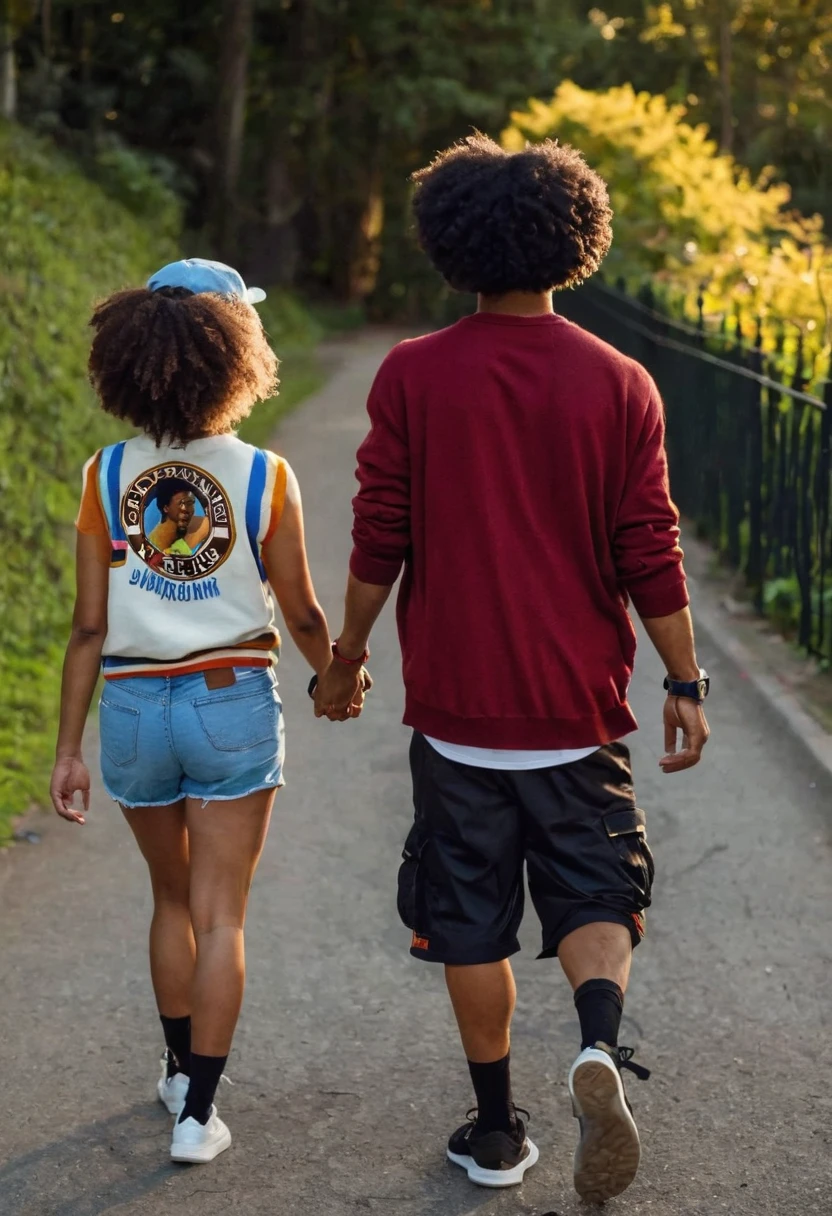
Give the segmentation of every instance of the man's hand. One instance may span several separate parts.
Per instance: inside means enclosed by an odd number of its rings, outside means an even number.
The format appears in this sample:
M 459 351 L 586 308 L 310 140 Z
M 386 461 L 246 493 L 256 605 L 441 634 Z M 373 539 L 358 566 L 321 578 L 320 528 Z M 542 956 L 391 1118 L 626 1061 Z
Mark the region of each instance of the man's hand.
M 333 660 L 324 672 L 320 674 L 314 695 L 316 718 L 326 717 L 331 721 L 342 721 L 360 716 L 363 708 L 366 693 L 372 686 L 372 679 L 366 668 L 362 666 L 351 667 Z
M 665 774 L 670 774 L 688 769 L 698 764 L 703 749 L 708 740 L 710 732 L 704 713 L 702 704 L 689 698 L 668 696 L 665 702 L 664 713 L 665 748 L 666 753 L 659 762 L 660 767 Z M 682 749 L 677 751 L 678 731 L 682 731 Z

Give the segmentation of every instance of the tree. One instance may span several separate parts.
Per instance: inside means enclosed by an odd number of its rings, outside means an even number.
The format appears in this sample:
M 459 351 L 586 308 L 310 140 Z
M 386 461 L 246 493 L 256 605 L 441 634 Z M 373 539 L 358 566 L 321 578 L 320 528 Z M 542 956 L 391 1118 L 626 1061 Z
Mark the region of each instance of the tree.
M 211 218 L 214 241 L 219 252 L 230 261 L 234 259 L 237 233 L 237 189 L 243 151 L 249 59 L 253 25 L 254 0 L 223 0 L 222 17 L 219 30 L 219 68 L 215 123 L 216 129 L 216 166 L 214 174 L 214 193 Z
M 725 151 L 731 151 L 755 172 L 775 164 L 793 187 L 796 202 L 805 211 L 820 211 L 832 222 L 832 165 L 826 152 L 832 133 L 832 98 L 828 85 L 832 63 L 832 5 L 822 0 L 714 0 L 616 0 L 613 18 L 590 0 L 581 0 L 575 12 L 598 37 L 586 46 L 568 73 L 583 87 L 598 89 L 631 82 L 637 91 L 665 94 L 672 102 L 687 106 L 693 118 L 707 123 Z
M 31 0 L 0 0 L 0 116 L 8 120 L 16 118 L 18 102 L 18 71 L 15 45 L 21 28 L 33 18 L 35 5 Z

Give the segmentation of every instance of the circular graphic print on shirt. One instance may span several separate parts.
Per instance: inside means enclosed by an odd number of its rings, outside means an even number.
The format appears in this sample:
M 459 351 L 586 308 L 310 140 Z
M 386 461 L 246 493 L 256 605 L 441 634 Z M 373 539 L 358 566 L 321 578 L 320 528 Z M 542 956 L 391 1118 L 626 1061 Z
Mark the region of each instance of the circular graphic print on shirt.
M 151 569 L 173 579 L 195 580 L 213 573 L 229 555 L 234 543 L 235 533 L 232 509 L 227 493 L 213 477 L 198 467 L 182 463 L 169 463 L 144 472 L 128 487 L 122 502 L 122 522 L 130 547 Z

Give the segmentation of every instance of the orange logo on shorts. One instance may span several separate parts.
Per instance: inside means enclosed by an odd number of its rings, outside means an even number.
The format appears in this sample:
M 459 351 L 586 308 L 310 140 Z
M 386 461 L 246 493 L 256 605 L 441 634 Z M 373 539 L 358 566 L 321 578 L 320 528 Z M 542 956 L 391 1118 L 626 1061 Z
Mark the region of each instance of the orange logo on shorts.
M 419 935 L 415 932 L 413 932 L 412 939 L 412 949 L 429 950 L 429 939 Z

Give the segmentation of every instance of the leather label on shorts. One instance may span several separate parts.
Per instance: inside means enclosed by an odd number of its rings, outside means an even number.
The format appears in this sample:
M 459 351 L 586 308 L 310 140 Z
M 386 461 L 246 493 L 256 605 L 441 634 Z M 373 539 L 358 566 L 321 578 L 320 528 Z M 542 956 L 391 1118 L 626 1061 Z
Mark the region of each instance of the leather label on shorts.
M 411 948 L 416 949 L 425 950 L 429 950 L 429 939 L 419 935 L 413 931 Z
M 236 682 L 236 676 L 233 668 L 219 668 L 207 670 L 203 672 L 206 687 L 211 690 L 233 686 Z

